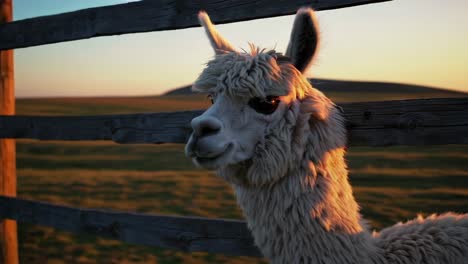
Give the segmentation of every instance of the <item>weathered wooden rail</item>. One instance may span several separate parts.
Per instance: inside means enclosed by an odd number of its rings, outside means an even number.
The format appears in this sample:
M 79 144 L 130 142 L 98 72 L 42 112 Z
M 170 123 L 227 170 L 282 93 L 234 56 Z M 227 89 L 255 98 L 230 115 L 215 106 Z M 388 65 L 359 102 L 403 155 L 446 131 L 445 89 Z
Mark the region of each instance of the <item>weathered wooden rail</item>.
M 292 14 L 301 6 L 310 6 L 317 10 L 323 10 L 388 1 L 384 0 L 298 0 L 290 1 L 274 0 L 270 1 L 226 0 L 187 1 L 183 0 L 146 0 L 117 5 L 93 8 L 60 14 L 15 21 L 11 21 L 12 0 L 0 0 L 0 81 L 0 109 L 8 109 L 0 113 L 0 139 L 25 138 L 44 140 L 112 140 L 119 143 L 184 143 L 191 130 L 189 124 L 191 119 L 202 112 L 196 111 L 165 113 L 98 116 L 7 116 L 14 113 L 13 64 L 11 51 L 6 50 L 104 36 L 141 32 L 177 29 L 199 26 L 196 16 L 199 10 L 207 10 L 214 22 L 218 24 Z M 191 217 L 175 217 L 72 208 L 0 195 L 0 218 L 47 226 L 62 230 L 79 233 L 83 232 L 116 239 L 131 243 L 149 245 L 186 251 L 202 251 L 234 255 L 261 256 L 244 222 L 240 221 Z M 341 104 L 346 117 L 350 146 L 468 144 L 468 98 L 451 98 Z M 2 263 L 18 263 L 15 229 L 10 225 L 4 225 L 0 231 L 0 243 L 3 249 Z M 14 196 L 15 188 L 5 189 L 6 183 L 11 187 L 14 179 L 14 152 L 0 144 L 0 152 L 12 154 L 5 159 L 11 162 L 2 165 L 0 181 L 0 194 Z
M 434 99 L 423 99 L 377 102 L 347 103 L 341 105 L 347 121 L 350 146 L 425 145 L 462 144 L 468 144 L 468 97 L 466 98 Z M 193 118 L 201 114 L 203 110 L 193 111 L 162 113 L 97 116 L 0 116 L 0 138 L 25 138 L 45 140 L 110 140 L 120 143 L 185 143 L 191 131 L 190 122 Z
M 0 196 L 0 218 L 5 218 L 27 223 L 51 227 L 60 230 L 78 233 L 86 233 L 119 240 L 129 243 L 181 250 L 187 252 L 202 251 L 214 253 L 221 253 L 230 255 L 261 256 L 244 221 L 200 218 L 196 217 L 181 217 L 150 215 L 124 212 L 117 212 L 74 208 L 49 204 L 47 203 Z
M 226 0 L 222 1 L 216 0 L 191 1 L 175 0 L 144 0 L 141 1 L 102 7 L 91 8 L 67 13 L 21 20 L 0 25 L 0 50 L 33 46 L 96 37 L 131 33 L 178 29 L 200 26 L 197 19 L 197 13 L 201 10 L 207 11 L 214 22 L 218 24 L 250 20 L 254 19 L 294 14 L 301 6 L 310 6 L 317 10 L 325 10 L 386 1 L 390 0 L 298 0 L 292 1 L 270 0 Z

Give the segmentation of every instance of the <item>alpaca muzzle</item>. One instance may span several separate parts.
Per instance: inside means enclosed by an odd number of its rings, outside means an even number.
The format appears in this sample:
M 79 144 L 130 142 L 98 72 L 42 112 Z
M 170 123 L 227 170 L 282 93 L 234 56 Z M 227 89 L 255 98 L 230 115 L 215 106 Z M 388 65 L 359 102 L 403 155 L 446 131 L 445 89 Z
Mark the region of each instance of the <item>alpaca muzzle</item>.
M 205 113 L 202 115 L 192 120 L 191 124 L 193 129 L 193 132 L 186 146 L 185 151 L 187 157 L 192 158 L 192 160 L 197 166 L 210 169 L 216 168 L 223 165 L 234 148 L 234 144 L 228 139 L 223 130 L 222 124 L 220 120 Z

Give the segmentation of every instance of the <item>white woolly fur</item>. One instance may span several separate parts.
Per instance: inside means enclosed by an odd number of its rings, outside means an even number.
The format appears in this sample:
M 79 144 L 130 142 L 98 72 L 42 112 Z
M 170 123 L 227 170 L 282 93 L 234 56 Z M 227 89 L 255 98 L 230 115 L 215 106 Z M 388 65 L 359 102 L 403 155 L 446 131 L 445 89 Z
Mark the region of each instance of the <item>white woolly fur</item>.
M 302 73 L 292 63 L 302 58 L 292 58 L 288 61 L 280 54 L 274 51 L 262 51 L 252 45 L 252 52 L 238 52 L 216 32 L 210 35 L 214 28 L 204 12 L 200 17 L 217 55 L 207 66 L 194 85 L 194 89 L 222 97 L 226 106 L 244 107 L 235 122 L 244 122 L 246 128 L 254 113 L 243 105 L 251 98 L 274 94 L 286 99 L 286 103 L 271 117 L 261 117 L 266 121 L 262 129 L 251 129 L 256 135 L 252 136 L 256 141 L 248 158 L 239 162 L 226 158 L 223 164 L 216 167 L 217 173 L 231 183 L 257 245 L 266 258 L 273 263 L 325 263 L 329 264 L 362 263 L 384 264 L 389 263 L 468 263 L 468 215 L 447 214 L 417 219 L 372 233 L 361 216 L 348 179 L 348 172 L 345 160 L 346 130 L 341 112 L 326 96 L 312 87 Z M 316 33 L 316 23 L 311 9 L 300 9 L 295 25 L 306 26 L 311 23 Z M 219 118 L 221 134 L 228 125 L 225 120 L 235 120 L 226 117 L 231 111 L 223 111 L 223 105 L 214 105 L 219 109 L 208 118 Z M 195 136 L 187 146 L 187 152 L 191 153 L 199 140 Z M 303 39 L 295 28 L 291 39 Z M 304 47 L 303 43 L 294 43 L 289 49 Z M 302 54 L 299 49 L 285 55 Z

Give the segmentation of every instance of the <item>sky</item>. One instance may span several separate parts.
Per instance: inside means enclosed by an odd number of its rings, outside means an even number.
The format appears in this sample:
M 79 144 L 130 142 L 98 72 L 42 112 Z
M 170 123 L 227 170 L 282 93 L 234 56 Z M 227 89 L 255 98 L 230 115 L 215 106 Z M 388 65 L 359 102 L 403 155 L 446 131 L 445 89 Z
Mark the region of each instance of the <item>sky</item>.
M 319 55 L 307 74 L 310 77 L 355 80 L 385 81 L 424 85 L 464 91 L 468 91 L 468 0 L 396 0 L 388 2 L 318 12 L 321 40 Z M 20 98 L 29 97 L 99 96 L 154 95 L 192 83 L 203 69 L 206 62 L 214 56 L 202 28 L 189 29 L 132 34 L 97 38 L 19 49 L 15 49 L 15 64 L 16 96 Z M 246 48 L 249 41 L 265 48 L 274 48 L 282 53 L 287 46 L 294 15 L 219 25 L 217 30 L 236 47 Z M 14 0 L 14 20 L 72 11 L 90 7 L 130 2 L 119 0 L 85 0 L 75 1 L 53 0 Z

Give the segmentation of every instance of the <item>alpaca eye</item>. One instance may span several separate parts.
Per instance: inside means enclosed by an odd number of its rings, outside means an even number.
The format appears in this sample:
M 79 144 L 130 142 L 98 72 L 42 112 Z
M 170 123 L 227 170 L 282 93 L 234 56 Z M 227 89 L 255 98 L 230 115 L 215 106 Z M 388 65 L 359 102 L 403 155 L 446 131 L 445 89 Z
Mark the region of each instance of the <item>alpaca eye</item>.
M 249 100 L 248 105 L 256 111 L 256 112 L 268 115 L 273 113 L 278 107 L 280 102 L 280 100 L 278 96 L 266 96 L 268 97 L 264 98 L 255 97 Z
M 214 103 L 213 95 L 209 94 L 208 96 L 207 94 L 207 98 L 210 100 L 211 104 L 215 104 Z

